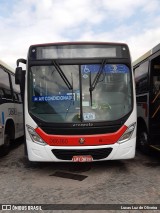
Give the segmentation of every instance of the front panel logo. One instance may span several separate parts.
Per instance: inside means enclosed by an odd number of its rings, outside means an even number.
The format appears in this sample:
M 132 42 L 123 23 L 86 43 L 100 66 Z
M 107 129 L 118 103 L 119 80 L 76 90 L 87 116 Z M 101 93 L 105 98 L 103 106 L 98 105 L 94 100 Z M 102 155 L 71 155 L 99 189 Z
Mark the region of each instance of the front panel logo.
M 80 144 L 84 144 L 85 143 L 85 139 L 84 138 L 80 138 L 79 141 Z

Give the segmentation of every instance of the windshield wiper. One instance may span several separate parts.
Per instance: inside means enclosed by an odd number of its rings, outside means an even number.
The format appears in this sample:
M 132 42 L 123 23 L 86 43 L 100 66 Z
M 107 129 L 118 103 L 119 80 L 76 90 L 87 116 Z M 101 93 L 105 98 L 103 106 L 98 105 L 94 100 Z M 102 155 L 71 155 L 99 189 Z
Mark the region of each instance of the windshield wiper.
M 90 96 L 91 108 L 92 106 L 92 89 L 91 91 L 92 84 L 91 77 L 91 73 L 90 71 L 89 76 L 90 88 L 89 87 Z
M 90 95 L 91 107 L 92 105 L 92 92 L 95 88 L 98 82 L 100 77 L 103 72 L 104 68 L 106 64 L 106 61 L 108 60 L 104 59 L 103 58 L 102 63 L 97 74 L 94 79 L 92 83 L 91 80 L 91 71 L 90 74 L 90 88 L 89 89 Z
M 90 90 L 92 92 L 95 88 L 98 82 L 100 77 L 103 72 L 104 66 L 105 68 L 106 62 L 108 60 L 104 59 L 103 58 L 102 63 L 97 74 L 94 79 L 92 83 L 90 81 L 91 86 L 90 84 L 89 92 Z
M 61 77 L 65 83 L 69 90 L 73 90 L 73 88 L 69 81 L 60 67 L 58 63 L 54 60 L 53 59 L 53 64 Z

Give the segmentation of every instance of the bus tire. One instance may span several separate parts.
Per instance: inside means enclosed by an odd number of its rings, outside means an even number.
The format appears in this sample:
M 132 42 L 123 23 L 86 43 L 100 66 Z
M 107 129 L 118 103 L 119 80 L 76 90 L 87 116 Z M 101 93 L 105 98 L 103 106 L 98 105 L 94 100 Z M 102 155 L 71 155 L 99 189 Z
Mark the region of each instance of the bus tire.
M 2 145 L 0 155 L 3 156 L 7 155 L 9 153 L 10 149 L 10 139 L 8 135 L 6 133 L 4 136 L 4 144 Z
M 149 154 L 150 150 L 149 141 L 149 136 L 146 128 L 144 127 L 142 127 L 138 130 L 137 135 L 137 140 L 138 144 L 137 144 L 139 149 L 144 153 L 147 154 Z

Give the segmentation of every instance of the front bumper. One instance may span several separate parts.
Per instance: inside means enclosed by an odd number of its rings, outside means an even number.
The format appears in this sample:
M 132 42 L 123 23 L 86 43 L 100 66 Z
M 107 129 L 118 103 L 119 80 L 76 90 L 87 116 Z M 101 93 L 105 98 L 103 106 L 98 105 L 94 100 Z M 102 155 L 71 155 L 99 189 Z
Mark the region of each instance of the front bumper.
M 27 140 L 28 157 L 30 161 L 49 162 L 71 162 L 72 160 L 72 156 L 76 155 L 79 150 L 82 156 L 83 155 L 89 154 L 91 150 L 93 152 L 92 153 L 101 151 L 103 149 L 104 156 L 103 154 L 101 159 L 101 157 L 97 159 L 93 157 L 93 161 L 117 160 L 124 159 L 129 159 L 134 158 L 135 154 L 135 152 L 136 138 L 132 138 L 124 143 L 120 144 L 117 143 L 109 145 L 89 146 L 48 146 L 50 145 L 43 146 L 35 143 L 30 140 Z M 71 155 L 70 159 L 63 159 L 58 156 L 54 154 L 54 150 L 58 150 L 59 153 L 64 150 L 70 151 Z M 105 157 L 105 154 L 105 148 L 108 153 L 107 152 Z M 86 150 L 88 151 L 86 154 Z M 107 151 L 112 150 L 109 152 Z

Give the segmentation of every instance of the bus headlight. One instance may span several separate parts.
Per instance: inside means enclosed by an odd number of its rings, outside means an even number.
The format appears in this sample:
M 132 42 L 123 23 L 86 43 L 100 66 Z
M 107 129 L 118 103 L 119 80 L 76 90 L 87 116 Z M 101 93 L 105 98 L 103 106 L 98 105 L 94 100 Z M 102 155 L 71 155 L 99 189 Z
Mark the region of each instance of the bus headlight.
M 134 124 L 130 125 L 120 138 L 118 141 L 119 144 L 123 143 L 129 140 L 131 137 L 134 131 L 136 124 L 137 123 L 132 123 Z
M 44 146 L 45 144 L 46 146 L 46 144 L 41 137 L 37 134 L 33 128 L 28 125 L 26 125 L 27 127 L 28 132 L 33 142 L 37 143 Z

